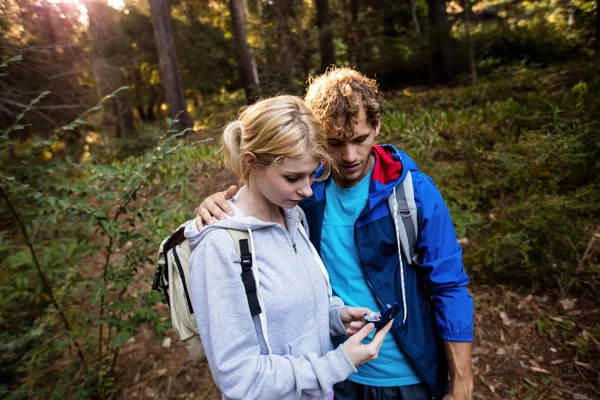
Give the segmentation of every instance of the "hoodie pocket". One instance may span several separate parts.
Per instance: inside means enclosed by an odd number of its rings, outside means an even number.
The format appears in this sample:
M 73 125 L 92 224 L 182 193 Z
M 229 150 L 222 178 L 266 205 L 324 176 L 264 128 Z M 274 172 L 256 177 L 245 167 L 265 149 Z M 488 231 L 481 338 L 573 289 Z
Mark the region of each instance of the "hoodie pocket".
M 298 357 L 306 355 L 309 353 L 315 353 L 319 354 L 319 343 L 320 339 L 317 333 L 316 327 L 313 325 L 310 329 L 301 334 L 298 338 L 291 342 L 288 346 L 288 350 L 290 355 L 294 357 Z

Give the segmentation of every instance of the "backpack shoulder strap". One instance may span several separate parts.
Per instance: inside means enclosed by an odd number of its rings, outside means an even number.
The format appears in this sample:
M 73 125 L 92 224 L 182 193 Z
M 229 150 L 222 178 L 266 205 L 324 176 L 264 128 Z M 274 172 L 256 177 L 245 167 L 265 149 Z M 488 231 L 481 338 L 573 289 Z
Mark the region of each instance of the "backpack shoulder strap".
M 395 196 L 388 197 L 388 206 L 393 214 L 396 209 L 396 218 L 398 222 L 398 235 L 400 239 L 402 251 L 405 259 L 411 263 L 418 262 L 418 256 L 416 247 L 418 236 L 418 227 L 417 212 L 412 179 L 412 174 L 409 170 L 402 183 L 395 188 Z
M 233 240 L 238 254 L 240 255 L 242 272 L 241 276 L 245 289 L 250 311 L 252 316 L 260 314 L 262 312 L 258 297 L 256 282 L 252 270 L 252 254 L 250 251 L 250 236 L 247 231 L 227 229 Z

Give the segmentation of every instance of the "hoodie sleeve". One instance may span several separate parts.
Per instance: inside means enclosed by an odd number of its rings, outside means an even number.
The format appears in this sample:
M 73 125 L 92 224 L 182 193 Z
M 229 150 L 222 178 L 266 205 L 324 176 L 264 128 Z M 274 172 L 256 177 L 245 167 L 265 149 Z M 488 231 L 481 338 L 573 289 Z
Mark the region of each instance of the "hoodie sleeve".
M 341 309 L 345 307 L 343 300 L 337 296 L 333 296 L 330 302 L 329 315 L 329 320 L 330 326 L 329 328 L 330 336 L 336 336 L 345 334 L 346 330 L 340 317 Z
M 245 290 L 240 276 L 241 270 L 238 257 L 231 238 L 225 229 L 214 229 L 206 235 L 193 253 L 190 260 L 192 302 L 199 331 L 213 377 L 218 387 L 227 398 L 238 399 L 256 399 L 292 397 L 299 397 L 304 394 L 326 397 L 332 390 L 334 384 L 345 379 L 356 370 L 341 346 L 319 358 L 316 353 L 295 357 L 288 355 L 262 354 L 257 332 L 253 318 L 249 312 Z
M 195 249 L 198 244 L 200 243 L 201 233 L 198 229 L 194 219 L 182 223 L 184 224 L 181 225 L 185 226 L 184 235 L 189 242 L 192 249 Z
M 418 248 L 421 259 L 420 267 L 424 270 L 424 282 L 432 297 L 436 323 L 440 336 L 444 340 L 454 342 L 471 342 L 473 337 L 473 301 L 466 287 L 469 281 L 462 262 L 462 249 L 456 238 L 456 234 L 449 211 L 439 191 L 434 184 L 432 179 L 421 173 L 415 173 L 415 197 L 421 204 L 421 229 L 419 235 Z

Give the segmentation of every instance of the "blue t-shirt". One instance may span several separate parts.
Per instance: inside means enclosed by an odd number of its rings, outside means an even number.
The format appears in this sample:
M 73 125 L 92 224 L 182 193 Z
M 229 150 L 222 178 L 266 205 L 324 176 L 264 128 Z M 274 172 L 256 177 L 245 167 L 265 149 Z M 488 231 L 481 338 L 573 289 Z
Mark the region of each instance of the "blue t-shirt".
M 358 184 L 350 188 L 339 188 L 331 177 L 326 184 L 326 203 L 323 223 L 321 243 L 321 254 L 328 271 L 333 291 L 338 296 L 349 306 L 367 307 L 374 311 L 378 311 L 381 307 L 369 287 L 361 267 L 354 240 L 354 229 L 355 223 L 367 203 L 372 170 Z M 421 380 L 401 351 L 395 339 L 390 333 L 384 341 L 376 360 L 366 363 L 358 367 L 358 372 L 352 375 L 348 379 L 359 384 L 382 387 L 401 386 L 419 383 Z M 332 339 L 336 347 L 346 340 L 347 336 L 339 336 Z M 368 343 L 373 339 L 374 331 L 362 342 Z

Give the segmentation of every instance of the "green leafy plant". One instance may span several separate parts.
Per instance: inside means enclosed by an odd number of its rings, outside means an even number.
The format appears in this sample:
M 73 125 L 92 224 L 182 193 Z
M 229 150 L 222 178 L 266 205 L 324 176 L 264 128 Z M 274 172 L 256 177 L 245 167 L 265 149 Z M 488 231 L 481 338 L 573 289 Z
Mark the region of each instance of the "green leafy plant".
M 76 398 L 107 397 L 116 389 L 115 370 L 120 351 L 142 324 L 151 324 L 158 332 L 164 332 L 168 326 L 153 309 L 161 297 L 147 290 L 151 259 L 160 237 L 182 219 L 187 208 L 185 201 L 178 208 L 169 203 L 169 186 L 177 186 L 177 191 L 188 192 L 186 180 L 193 163 L 184 163 L 192 157 L 197 163 L 204 158 L 214 160 L 215 148 L 180 141 L 185 132 L 174 132 L 170 119 L 166 133 L 159 138 L 155 147 L 142 156 L 130 157 L 118 162 L 80 161 L 53 152 L 63 133 L 79 129 L 87 124 L 85 117 L 113 98 L 121 88 L 47 138 L 33 136 L 16 163 L 8 157 L 0 159 L 0 195 L 3 199 L 0 214 L 10 217 L 9 228 L 0 238 L 2 257 L 0 279 L 0 318 L 7 331 L 2 334 L 4 355 L 0 367 L 13 377 L 7 388 L 14 398 Z M 28 128 L 20 122 L 31 107 L 51 94 L 44 92 L 35 98 L 11 126 L 0 133 L 0 149 L 9 153 L 23 143 L 17 134 Z M 19 380 L 15 377 L 15 369 L 24 377 Z

